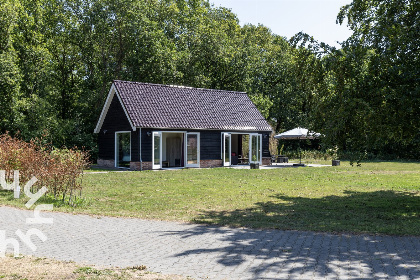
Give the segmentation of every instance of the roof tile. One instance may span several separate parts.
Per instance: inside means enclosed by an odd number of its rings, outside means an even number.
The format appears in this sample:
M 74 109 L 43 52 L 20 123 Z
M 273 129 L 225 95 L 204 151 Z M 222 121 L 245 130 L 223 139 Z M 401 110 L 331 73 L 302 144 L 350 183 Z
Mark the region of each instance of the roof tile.
M 246 93 L 240 92 L 186 87 L 123 81 L 116 80 L 114 83 L 123 103 L 132 122 L 135 127 L 190 129 L 240 130 L 271 131 L 271 127 L 249 98 Z

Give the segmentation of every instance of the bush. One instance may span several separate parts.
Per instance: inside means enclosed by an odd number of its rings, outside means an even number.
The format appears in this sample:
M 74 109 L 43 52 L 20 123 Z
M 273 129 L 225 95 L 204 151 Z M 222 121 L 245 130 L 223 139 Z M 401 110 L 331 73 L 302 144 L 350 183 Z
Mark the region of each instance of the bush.
M 74 149 L 60 149 L 52 148 L 50 145 L 42 144 L 42 139 L 32 139 L 29 143 L 12 137 L 6 133 L 0 136 L 0 170 L 5 170 L 6 176 L 6 180 L 9 181 L 13 179 L 13 170 L 19 170 L 20 174 L 20 185 L 22 186 L 34 176 L 38 179 L 38 189 L 45 185 L 55 198 L 61 197 L 63 203 L 68 195 L 68 204 L 73 205 L 77 190 L 81 196 L 82 186 L 83 171 L 89 164 L 87 152 Z M 37 192 L 34 186 L 32 192 Z
M 333 156 L 329 153 L 325 151 L 319 150 L 303 150 L 302 149 L 301 154 L 302 159 L 325 160 L 332 160 Z M 298 150 L 289 150 L 283 152 L 284 155 L 292 159 L 299 159 L 300 155 L 300 151 Z

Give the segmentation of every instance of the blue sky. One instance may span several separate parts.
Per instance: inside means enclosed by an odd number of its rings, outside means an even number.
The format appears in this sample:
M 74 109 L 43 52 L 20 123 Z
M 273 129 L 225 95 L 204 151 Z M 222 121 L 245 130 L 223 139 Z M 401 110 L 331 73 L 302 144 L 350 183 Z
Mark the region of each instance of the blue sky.
M 351 35 L 351 32 L 344 23 L 343 25 L 336 24 L 336 18 L 341 6 L 351 3 L 351 0 L 208 0 L 216 6 L 221 6 L 229 8 L 238 16 L 241 25 L 248 23 L 256 24 L 260 23 L 270 28 L 273 33 L 289 38 L 301 31 L 305 32 L 312 36 L 317 40 L 338 47 L 337 41 L 343 41 Z

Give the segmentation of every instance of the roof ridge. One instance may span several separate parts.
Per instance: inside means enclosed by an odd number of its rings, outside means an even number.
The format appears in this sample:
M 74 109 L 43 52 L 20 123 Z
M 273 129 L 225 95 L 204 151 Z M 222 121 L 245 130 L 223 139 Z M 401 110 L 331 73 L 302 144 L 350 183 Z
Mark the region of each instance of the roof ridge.
M 163 87 L 181 88 L 190 89 L 194 89 L 206 91 L 213 91 L 226 92 L 240 94 L 248 94 L 245 92 L 239 91 L 225 90 L 217 89 L 201 88 L 188 86 L 178 85 L 158 84 L 154 83 L 138 82 L 131 81 L 117 80 L 113 80 L 113 83 L 118 82 L 134 84 L 147 85 Z

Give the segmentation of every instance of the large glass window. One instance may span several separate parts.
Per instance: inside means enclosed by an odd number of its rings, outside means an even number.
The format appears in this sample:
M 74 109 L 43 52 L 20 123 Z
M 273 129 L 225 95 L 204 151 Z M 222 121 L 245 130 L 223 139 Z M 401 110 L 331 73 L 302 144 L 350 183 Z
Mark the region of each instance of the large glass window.
M 186 139 L 185 143 L 186 143 L 185 149 L 186 153 L 186 166 L 189 167 L 200 167 L 200 134 L 196 132 L 188 132 L 190 133 L 186 133 Z
M 122 132 L 116 134 L 116 151 L 117 167 L 130 167 L 131 155 L 131 133 L 129 132 Z
M 191 165 L 192 164 L 198 164 L 198 135 L 196 134 L 187 134 L 187 164 Z

